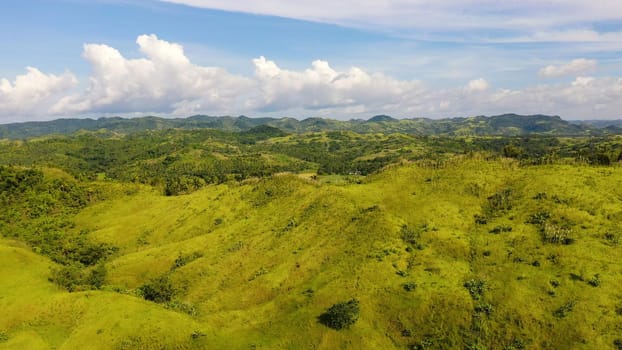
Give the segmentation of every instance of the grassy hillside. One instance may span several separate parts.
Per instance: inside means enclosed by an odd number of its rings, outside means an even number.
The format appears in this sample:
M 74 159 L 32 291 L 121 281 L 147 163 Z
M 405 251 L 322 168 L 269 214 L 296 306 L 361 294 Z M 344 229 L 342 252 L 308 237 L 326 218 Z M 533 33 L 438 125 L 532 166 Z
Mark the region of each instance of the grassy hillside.
M 186 195 L 166 196 L 152 187 L 99 182 L 101 197 L 66 215 L 72 224 L 62 229 L 69 235 L 85 235 L 84 241 L 116 248 L 111 255 L 100 260 L 107 273 L 99 289 L 68 292 L 49 281 L 50 269 L 61 267 L 18 242 L 5 240 L 0 244 L 0 307 L 6 316 L 0 322 L 1 348 L 105 348 L 358 349 L 616 349 L 622 326 L 621 261 L 622 173 L 618 166 L 556 165 L 525 166 L 509 158 L 488 158 L 475 154 L 442 160 L 402 161 L 370 176 L 281 174 L 209 185 Z M 358 299 L 361 313 L 352 327 L 334 331 L 317 320 L 332 304 Z M 144 300 L 146 284 L 166 291 L 171 286 L 170 301 L 155 302 Z

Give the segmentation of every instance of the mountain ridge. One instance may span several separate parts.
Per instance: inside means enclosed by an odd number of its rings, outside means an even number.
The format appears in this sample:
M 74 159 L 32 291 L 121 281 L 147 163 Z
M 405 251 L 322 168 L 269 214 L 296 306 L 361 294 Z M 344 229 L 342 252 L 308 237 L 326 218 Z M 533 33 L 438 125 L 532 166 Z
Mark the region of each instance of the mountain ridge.
M 9 139 L 16 139 L 41 136 L 51 134 L 70 134 L 83 130 L 90 131 L 105 130 L 117 133 L 126 134 L 142 131 L 178 128 L 183 129 L 211 128 L 225 131 L 236 132 L 246 131 L 263 124 L 290 133 L 297 133 L 327 131 L 352 131 L 360 133 L 401 133 L 421 135 L 466 136 L 520 136 L 533 134 L 557 136 L 584 136 L 610 134 L 622 134 L 622 120 L 604 121 L 567 121 L 558 116 L 538 115 L 522 115 L 510 113 L 493 116 L 479 116 L 438 119 L 421 118 L 397 119 L 387 115 L 376 115 L 367 120 L 353 119 L 343 121 L 334 119 L 313 117 L 300 120 L 288 117 L 278 118 L 267 117 L 253 118 L 242 115 L 237 117 L 223 116 L 194 115 L 184 118 L 164 118 L 150 115 L 135 118 L 110 117 L 75 119 L 62 118 L 57 120 L 14 123 L 0 125 L 0 138 Z

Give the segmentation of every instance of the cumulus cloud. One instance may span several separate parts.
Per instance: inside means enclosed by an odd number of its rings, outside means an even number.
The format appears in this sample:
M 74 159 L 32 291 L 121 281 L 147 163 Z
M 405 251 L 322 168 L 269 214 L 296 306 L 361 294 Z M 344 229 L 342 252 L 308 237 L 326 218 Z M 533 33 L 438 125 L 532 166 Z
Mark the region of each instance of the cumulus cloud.
M 26 113 L 35 114 L 40 114 L 44 112 L 47 106 L 53 99 L 64 93 L 66 93 L 78 83 L 76 78 L 73 74 L 66 72 L 60 75 L 49 74 L 45 74 L 36 68 L 30 67 L 26 67 L 26 74 L 18 75 L 12 83 L 6 79 L 0 79 L 0 115 L 8 117 L 15 115 L 22 115 Z
M 484 91 L 488 89 L 489 85 L 487 81 L 482 78 L 478 78 L 480 79 L 471 80 L 468 84 L 466 88 L 467 92 L 473 92 Z
M 256 71 L 252 77 L 237 76 L 217 67 L 204 67 L 192 64 L 185 54 L 182 46 L 159 39 L 154 35 L 140 35 L 136 41 L 145 58 L 127 59 L 117 50 L 106 45 L 88 44 L 84 46 L 84 58 L 93 66 L 87 91 L 62 98 L 50 109 L 53 114 L 76 114 L 90 112 L 151 112 L 184 115 L 195 113 L 229 113 L 272 112 L 294 110 L 333 110 L 339 108 L 363 112 L 373 109 L 378 110 L 388 106 L 399 106 L 405 98 L 413 98 L 423 90 L 423 84 L 417 81 L 403 81 L 378 73 L 368 73 L 359 68 L 353 67 L 344 71 L 337 71 L 325 61 L 319 60 L 312 62 L 311 67 L 302 71 L 293 71 L 281 68 L 275 62 L 262 57 L 252 60 Z
M 55 114 L 93 112 L 140 112 L 149 111 L 169 113 L 182 112 L 190 112 L 195 109 L 221 111 L 235 105 L 239 91 L 245 90 L 251 82 L 248 78 L 233 75 L 219 67 L 204 67 L 192 64 L 185 54 L 181 45 L 158 39 L 155 35 L 141 35 L 136 40 L 141 52 L 147 57 L 136 59 L 127 59 L 117 50 L 106 45 L 85 44 L 83 56 L 91 65 L 92 73 L 89 79 L 89 86 L 84 93 L 68 96 L 60 100 L 52 107 L 51 112 Z
M 254 60 L 256 81 L 261 94 L 255 103 L 255 107 L 260 110 L 269 111 L 287 110 L 292 108 L 317 109 L 358 106 L 360 110 L 398 104 L 404 99 L 414 97 L 423 90 L 423 84 L 417 81 L 402 81 L 377 73 L 370 74 L 359 68 L 353 67 L 346 71 L 336 71 L 325 61 L 317 60 L 312 63 L 311 68 L 299 72 L 282 69 L 274 62 L 262 57 Z
M 144 58 L 126 58 L 116 49 L 106 45 L 96 44 L 85 44 L 83 56 L 91 66 L 91 73 L 82 91 L 73 91 L 78 82 L 75 76 L 68 72 L 58 75 L 43 73 L 34 68 L 28 68 L 27 73 L 16 77 L 12 83 L 5 79 L 0 80 L 0 118 L 5 121 L 19 114 L 22 120 L 36 116 L 71 116 L 109 114 L 134 115 L 138 113 L 151 113 L 186 116 L 197 113 L 217 115 L 234 115 L 241 114 L 278 116 L 287 115 L 298 117 L 321 116 L 341 119 L 385 113 L 400 117 L 430 117 L 435 118 L 513 112 L 528 114 L 534 113 L 555 114 L 574 119 L 607 118 L 622 118 L 622 79 L 613 77 L 591 77 L 583 74 L 595 67 L 596 61 L 579 59 L 563 65 L 544 67 L 542 75 L 555 76 L 573 74 L 577 76 L 572 82 L 513 89 L 495 88 L 483 77 L 457 83 L 454 88 L 434 89 L 418 80 L 405 80 L 357 67 L 339 69 L 322 60 L 313 61 L 308 69 L 292 70 L 280 67 L 276 62 L 262 56 L 253 60 L 254 72 L 251 76 L 236 75 L 218 67 L 206 67 L 194 64 L 185 54 L 182 45 L 161 40 L 154 35 L 140 35 L 136 42 Z
M 579 75 L 591 72 L 595 70 L 597 66 L 597 60 L 591 60 L 580 58 L 582 59 L 576 59 L 566 64 L 560 65 L 549 65 L 539 70 L 539 74 L 541 77 L 550 78 L 565 76 L 570 75 Z

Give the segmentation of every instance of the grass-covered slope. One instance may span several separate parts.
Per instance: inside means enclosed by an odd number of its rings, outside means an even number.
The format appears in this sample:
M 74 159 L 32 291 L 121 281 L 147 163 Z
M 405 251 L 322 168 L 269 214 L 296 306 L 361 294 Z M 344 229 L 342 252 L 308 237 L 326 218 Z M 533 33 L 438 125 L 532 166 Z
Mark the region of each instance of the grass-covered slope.
M 76 225 L 69 230 L 85 232 L 90 240 L 119 248 L 105 263 L 107 274 L 102 289 L 68 294 L 47 281 L 51 262 L 7 241 L 2 242 L 0 292 L 0 308 L 5 311 L 0 328 L 5 340 L 0 347 L 17 348 L 166 348 L 299 349 L 303 348 L 454 349 L 613 349 L 622 325 L 621 264 L 622 173 L 619 168 L 560 165 L 521 167 L 514 160 L 485 160 L 476 155 L 443 162 L 426 162 L 398 164 L 369 177 L 333 176 L 310 178 L 288 174 L 209 186 L 188 195 L 167 197 L 146 187 L 86 206 L 72 220 Z M 317 320 L 331 305 L 353 299 L 359 300 L 360 315 L 352 327 L 334 331 Z M 158 303 L 142 300 L 140 289 L 156 280 L 166 280 L 173 288 L 171 302 Z
M 0 305 L 3 315 L 0 321 L 3 340 L 0 344 L 0 348 L 7 349 L 133 349 L 142 347 L 155 348 L 188 348 L 209 346 L 205 339 L 193 340 L 192 335 L 194 331 L 201 331 L 205 325 L 200 325 L 188 316 L 160 308 L 151 303 L 131 296 L 102 291 L 93 291 L 74 293 L 68 293 L 47 280 L 53 264 L 12 241 L 0 241 L 0 288 L 1 294 Z

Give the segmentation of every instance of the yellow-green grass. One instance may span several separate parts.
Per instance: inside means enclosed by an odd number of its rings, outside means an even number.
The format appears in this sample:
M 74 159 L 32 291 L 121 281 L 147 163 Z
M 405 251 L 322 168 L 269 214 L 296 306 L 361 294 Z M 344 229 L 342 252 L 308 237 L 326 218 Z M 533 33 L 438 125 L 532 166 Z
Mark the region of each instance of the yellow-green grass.
M 66 349 L 153 348 L 157 347 L 180 348 L 208 347 L 212 344 L 218 344 L 218 340 L 198 339 L 192 340 L 192 332 L 217 333 L 205 325 L 201 325 L 186 315 L 164 309 L 154 304 L 128 295 L 106 292 L 92 292 L 66 293 L 48 281 L 49 269 L 53 264 L 13 241 L 0 241 L 0 296 L 0 309 L 2 313 L 0 320 L 0 331 L 8 339 L 0 344 L 0 348 L 13 349 Z
M 489 161 L 476 157 L 459 157 L 444 163 L 403 163 L 366 178 L 334 177 L 305 178 L 284 174 L 265 179 L 207 187 L 189 195 L 165 197 L 147 188 L 90 206 L 75 217 L 76 230 L 88 230 L 91 238 L 118 246 L 120 251 L 106 264 L 108 273 L 105 290 L 67 294 L 46 281 L 50 263 L 21 248 L 15 248 L 38 263 L 19 264 L 19 259 L 7 257 L 17 270 L 28 270 L 37 291 L 11 292 L 16 304 L 37 316 L 20 316 L 4 326 L 10 340 L 0 345 L 16 347 L 31 338 L 33 348 L 38 344 L 68 348 L 101 343 L 102 348 L 127 346 L 149 348 L 202 346 L 239 349 L 363 348 L 400 349 L 423 343 L 433 348 L 461 349 L 477 343 L 489 349 L 501 349 L 520 339 L 528 349 L 611 349 L 622 324 L 616 309 L 622 306 L 618 284 L 622 279 L 621 248 L 622 190 L 622 169 L 563 165 L 522 167 L 510 160 Z M 143 284 L 160 275 L 168 275 L 176 288 L 176 300 L 197 311 L 191 315 L 142 300 L 133 293 Z M 319 324 L 316 317 L 334 303 L 357 297 L 361 306 L 360 319 L 349 329 L 336 331 Z M 527 222 L 532 214 L 546 210 L 556 222 L 569 223 L 574 245 L 543 243 L 538 226 Z M 476 224 L 474 216 L 487 214 L 488 196 L 511 188 L 512 208 L 488 214 L 486 224 Z M 473 300 L 463 283 L 472 279 L 485 281 L 486 287 L 480 300 Z M 417 244 L 409 244 L 402 239 L 402 227 L 418 231 Z M 177 257 L 195 253 L 202 255 L 180 267 L 172 268 Z M 562 317 L 555 316 L 555 311 L 572 300 L 574 308 Z M 490 230 L 507 225 L 513 230 L 494 234 Z M 197 329 L 207 335 L 194 340 L 189 335 Z M 412 291 L 405 291 L 403 284 L 411 281 L 418 286 Z M 587 282 L 598 274 L 600 284 L 594 287 Z M 14 284 L 2 284 L 0 290 L 14 290 Z M 486 305 L 493 306 L 488 315 L 480 310 Z M 109 292 L 116 289 L 129 294 Z

